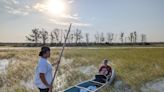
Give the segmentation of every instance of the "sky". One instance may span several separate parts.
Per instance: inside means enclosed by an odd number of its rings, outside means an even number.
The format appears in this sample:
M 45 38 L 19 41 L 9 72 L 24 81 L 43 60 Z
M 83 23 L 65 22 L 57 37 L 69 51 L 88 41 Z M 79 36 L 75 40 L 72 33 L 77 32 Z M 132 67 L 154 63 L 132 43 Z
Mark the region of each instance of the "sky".
M 76 29 L 81 29 L 83 33 L 89 33 L 92 40 L 93 40 L 94 34 L 103 32 L 106 33 L 111 32 L 109 33 L 114 33 L 116 37 L 116 41 L 119 41 L 119 36 L 122 31 L 128 37 L 131 32 L 137 31 L 138 35 L 143 34 L 147 34 L 147 41 L 157 41 L 155 42 L 164 41 L 164 0 L 0 0 L 0 42 L 27 42 L 25 36 L 29 35 L 33 28 L 43 28 L 50 32 L 55 28 L 68 29 L 69 23 L 73 23 L 72 31 Z

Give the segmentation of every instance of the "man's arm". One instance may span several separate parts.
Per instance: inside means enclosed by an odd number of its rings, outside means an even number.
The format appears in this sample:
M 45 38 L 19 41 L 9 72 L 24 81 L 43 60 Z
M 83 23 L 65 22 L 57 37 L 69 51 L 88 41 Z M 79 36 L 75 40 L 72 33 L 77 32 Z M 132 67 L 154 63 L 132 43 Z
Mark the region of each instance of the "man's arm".
M 99 69 L 99 73 L 100 73 L 102 69 L 102 65 Z

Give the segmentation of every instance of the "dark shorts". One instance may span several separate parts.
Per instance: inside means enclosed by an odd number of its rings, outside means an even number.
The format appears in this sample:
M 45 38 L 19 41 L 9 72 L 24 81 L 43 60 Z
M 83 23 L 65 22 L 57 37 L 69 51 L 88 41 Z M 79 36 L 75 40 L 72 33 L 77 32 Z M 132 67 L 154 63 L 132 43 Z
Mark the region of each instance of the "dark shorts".
M 40 92 L 49 92 L 49 88 L 43 89 L 39 88 Z
M 102 82 L 100 83 L 105 83 L 107 78 L 105 77 L 107 76 L 101 75 L 95 75 L 95 80 L 93 81 Z

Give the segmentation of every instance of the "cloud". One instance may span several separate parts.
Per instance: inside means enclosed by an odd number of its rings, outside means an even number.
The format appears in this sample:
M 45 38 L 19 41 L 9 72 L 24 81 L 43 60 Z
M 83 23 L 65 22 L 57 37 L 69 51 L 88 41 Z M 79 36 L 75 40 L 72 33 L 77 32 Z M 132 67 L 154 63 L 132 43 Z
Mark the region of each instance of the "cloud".
M 40 2 L 36 3 L 33 7 L 35 10 L 41 13 L 45 13 L 44 14 L 48 12 L 47 7 L 48 6 L 44 3 L 38 3 Z M 79 20 L 80 18 L 78 14 L 79 13 L 72 14 L 64 13 L 59 16 L 58 14 L 58 16 L 54 15 L 53 16 L 66 19 Z M 70 1 L 72 0 L 68 0 Z
M 29 14 L 29 12 L 24 9 L 18 8 L 14 8 L 9 6 L 5 6 L 5 9 L 7 9 L 7 12 L 11 14 L 22 15 L 24 16 Z
M 29 15 L 29 14 L 32 10 L 29 5 L 25 4 L 27 3 L 22 3 L 18 0 L 1 0 L 0 2 L 1 8 L 2 10 L 8 13 L 16 15 L 20 15 L 24 16 Z
M 3 7 L 3 9 L 1 9 L 11 14 L 15 15 L 19 15 L 23 16 L 30 15 L 30 14 L 36 12 L 34 13 L 38 13 L 46 17 L 44 18 L 49 21 L 51 23 L 53 23 L 63 25 L 69 25 L 67 24 L 72 23 L 76 26 L 83 26 L 88 27 L 86 26 L 90 26 L 92 25 L 81 20 L 81 18 L 79 14 L 77 13 L 70 12 L 64 13 L 59 16 L 55 16 L 48 13 L 47 8 L 46 3 L 42 3 L 45 1 L 48 1 L 46 0 L 39 0 L 35 2 L 31 2 L 34 0 L 25 1 L 23 2 L 19 0 L 1 0 L 0 2 L 1 6 L 0 7 Z M 75 0 L 66 0 L 64 1 L 68 4 L 71 4 L 75 2 Z
M 66 14 L 62 14 L 64 15 L 60 15 L 62 16 L 60 17 L 67 18 L 75 20 L 79 20 L 81 18 L 79 16 L 74 14 L 72 15 Z
M 15 0 L 9 0 L 14 4 L 19 4 L 19 1 Z
M 71 23 L 75 26 L 86 27 L 91 26 L 91 24 L 81 22 L 71 21 L 63 21 L 55 19 L 49 19 L 50 22 L 58 25 L 67 25 Z
M 15 0 L 1 0 L 0 2 L 8 5 L 17 4 L 19 4 L 19 1 Z
M 68 0 L 69 5 L 70 4 L 74 3 L 74 0 Z
M 33 7 L 36 11 L 42 12 L 46 11 L 46 6 L 45 5 L 40 3 L 36 3 Z

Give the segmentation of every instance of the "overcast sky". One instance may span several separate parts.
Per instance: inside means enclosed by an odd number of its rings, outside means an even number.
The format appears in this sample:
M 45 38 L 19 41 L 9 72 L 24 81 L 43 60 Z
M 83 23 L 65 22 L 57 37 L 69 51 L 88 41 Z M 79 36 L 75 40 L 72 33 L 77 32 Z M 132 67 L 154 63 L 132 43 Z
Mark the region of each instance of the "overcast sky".
M 0 0 L 0 42 L 26 42 L 25 36 L 30 33 L 32 28 L 44 28 L 49 32 L 56 28 L 61 28 L 65 29 L 68 28 L 70 22 L 73 23 L 73 30 L 77 28 L 81 29 L 85 33 L 90 33 L 90 36 L 93 36 L 97 32 L 101 33 L 102 32 L 106 33 L 107 32 L 116 33 L 114 34 L 119 36 L 120 32 L 125 32 L 126 36 L 128 36 L 130 32 L 137 31 L 138 34 L 146 34 L 148 41 L 164 41 L 164 0 L 62 0 L 62 4 L 64 5 L 64 10 L 57 14 L 53 14 L 46 8 L 47 2 L 50 2 L 50 0 Z M 55 2 L 57 1 L 59 0 L 55 0 Z M 55 10 L 57 11 L 61 9 Z

